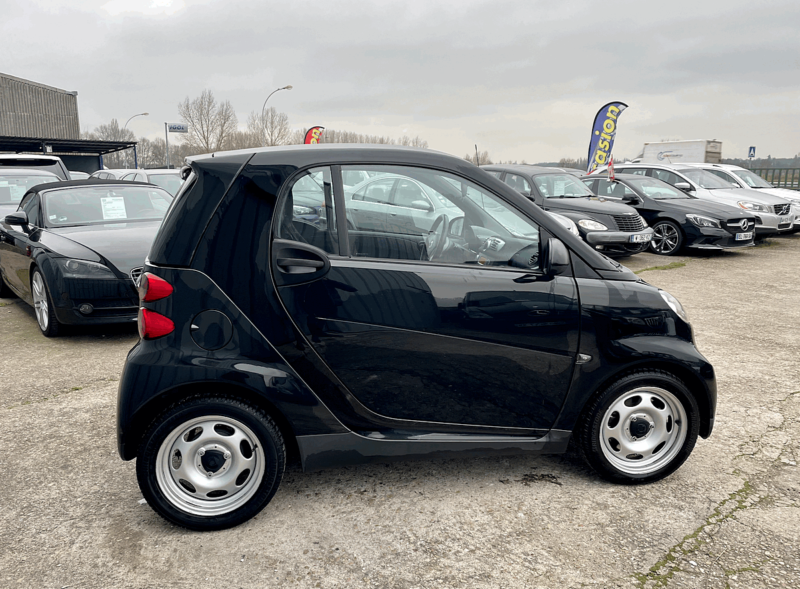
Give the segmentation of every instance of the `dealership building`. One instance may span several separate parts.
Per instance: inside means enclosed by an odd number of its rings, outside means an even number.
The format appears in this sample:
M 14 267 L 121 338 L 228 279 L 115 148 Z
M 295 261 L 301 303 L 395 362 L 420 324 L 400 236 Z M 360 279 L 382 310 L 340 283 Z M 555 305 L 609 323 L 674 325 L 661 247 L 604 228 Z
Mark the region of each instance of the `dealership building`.
M 134 147 L 136 142 L 101 141 L 81 139 L 77 98 L 78 92 L 68 91 L 9 75 L 0 72 L 0 153 L 46 154 L 60 156 L 69 170 L 77 170 L 91 173 L 103 167 L 103 155 Z

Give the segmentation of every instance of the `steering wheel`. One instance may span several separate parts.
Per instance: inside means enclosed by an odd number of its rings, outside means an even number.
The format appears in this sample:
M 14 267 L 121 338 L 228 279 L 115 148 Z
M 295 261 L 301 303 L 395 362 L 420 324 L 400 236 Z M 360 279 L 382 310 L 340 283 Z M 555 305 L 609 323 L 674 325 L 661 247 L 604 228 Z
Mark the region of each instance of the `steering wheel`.
M 425 242 L 429 260 L 431 261 L 440 256 L 443 252 L 446 241 L 446 236 L 449 225 L 449 219 L 445 214 L 441 214 L 435 219 L 427 236 Z

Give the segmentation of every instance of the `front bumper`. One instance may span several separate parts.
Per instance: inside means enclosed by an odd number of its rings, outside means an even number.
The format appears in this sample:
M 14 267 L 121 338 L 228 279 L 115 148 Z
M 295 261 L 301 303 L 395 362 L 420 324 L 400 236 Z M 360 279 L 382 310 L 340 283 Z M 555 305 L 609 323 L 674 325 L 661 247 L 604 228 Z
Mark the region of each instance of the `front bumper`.
M 585 234 L 585 240 L 591 245 L 648 245 L 652 239 L 653 229 L 648 227 L 638 232 L 604 231 L 587 231 Z M 647 236 L 644 241 L 631 241 L 631 237 L 640 235 Z
M 74 325 L 83 325 L 121 323 L 129 323 L 137 320 L 138 310 L 138 293 L 131 279 L 104 279 L 100 280 L 88 278 L 70 279 L 59 277 L 57 285 L 58 291 L 52 293 L 55 313 L 59 323 Z M 79 310 L 82 305 L 90 305 L 91 311 L 83 313 Z
M 697 249 L 733 249 L 753 246 L 754 242 L 755 232 L 753 228 L 749 232 L 754 234 L 749 240 L 736 240 L 736 234 L 725 229 L 706 227 L 695 228 L 696 234 L 692 235 L 687 231 L 685 247 Z
M 794 222 L 792 218 L 793 214 L 785 215 L 780 216 L 772 213 L 754 212 L 756 219 L 756 233 L 759 235 L 766 235 L 773 234 L 780 231 L 782 232 L 791 230 Z

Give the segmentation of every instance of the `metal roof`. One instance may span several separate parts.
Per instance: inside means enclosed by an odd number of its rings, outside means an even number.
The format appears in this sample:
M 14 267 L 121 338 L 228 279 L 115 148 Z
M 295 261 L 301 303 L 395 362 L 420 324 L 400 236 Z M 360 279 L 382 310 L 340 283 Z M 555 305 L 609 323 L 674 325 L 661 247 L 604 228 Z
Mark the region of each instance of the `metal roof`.
M 23 153 L 31 153 L 51 155 L 81 154 L 90 155 L 103 155 L 131 148 L 136 145 L 137 141 L 107 141 L 70 139 L 0 136 L 0 152 Z M 52 151 L 46 151 L 45 146 L 49 146 Z

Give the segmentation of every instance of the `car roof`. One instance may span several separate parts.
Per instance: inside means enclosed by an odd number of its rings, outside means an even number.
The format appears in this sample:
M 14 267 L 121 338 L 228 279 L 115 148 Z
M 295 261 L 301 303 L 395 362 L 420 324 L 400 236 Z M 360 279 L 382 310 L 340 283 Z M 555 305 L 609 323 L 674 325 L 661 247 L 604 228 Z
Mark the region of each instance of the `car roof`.
M 535 175 L 551 173 L 568 173 L 573 175 L 577 172 L 581 172 L 581 170 L 570 168 L 539 166 L 537 166 L 530 164 L 489 164 L 480 166 L 483 169 L 498 169 L 506 171 L 513 171 L 524 172 L 530 175 Z
M 55 162 L 61 161 L 61 157 L 43 154 L 23 154 L 9 153 L 5 153 L 0 155 L 0 159 L 39 159 L 37 160 L 46 159 L 51 160 Z
M 713 168 L 728 170 L 747 170 L 744 167 L 735 165 L 728 164 L 714 163 L 685 163 L 683 165 L 701 168 L 708 168 L 715 169 Z
M 52 176 L 61 179 L 58 175 L 54 173 L 49 171 L 36 168 L 17 167 L 13 167 L 9 166 L 0 168 L 0 174 L 12 174 L 17 173 L 22 174 L 29 175 Z
M 169 174 L 180 175 L 181 170 L 179 169 L 158 168 L 160 169 L 151 169 L 135 170 L 139 172 L 143 172 L 146 174 L 164 175 Z

